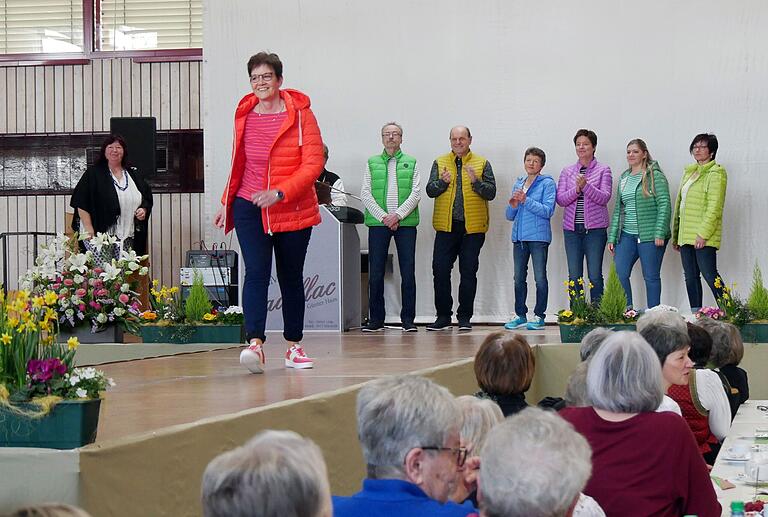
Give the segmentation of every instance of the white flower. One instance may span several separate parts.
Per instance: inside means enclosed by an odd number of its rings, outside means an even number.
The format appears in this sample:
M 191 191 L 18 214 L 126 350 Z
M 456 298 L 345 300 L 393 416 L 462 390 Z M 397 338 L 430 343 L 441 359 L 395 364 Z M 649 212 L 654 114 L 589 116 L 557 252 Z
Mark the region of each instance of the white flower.
M 113 311 L 114 315 L 118 317 L 120 317 L 124 315 L 125 313 L 125 309 L 118 307 L 116 307 Z
M 101 324 L 106 323 L 107 319 L 108 320 L 107 316 L 103 313 L 99 313 L 96 317 L 96 321 Z
M 80 382 L 80 378 L 76 375 L 72 375 L 71 377 L 70 375 L 69 381 L 71 386 L 75 386 Z
M 128 251 L 122 250 L 120 254 L 120 259 L 121 261 L 132 262 L 137 262 L 139 261 L 139 257 L 137 256 L 135 251 L 133 250 Z
M 243 312 L 241 307 L 239 306 L 230 306 L 223 312 L 228 315 L 231 314 L 242 314 Z
M 146 267 L 141 267 L 141 269 L 139 271 L 139 275 L 143 276 L 147 274 L 148 272 L 148 268 Z
M 107 384 L 109 387 L 113 387 L 117 385 L 116 384 L 115 381 L 111 378 L 107 378 Z
M 87 380 L 92 379 L 98 374 L 94 368 L 84 368 L 81 374 L 83 378 Z
M 126 293 L 130 291 L 130 285 L 127 283 L 123 283 L 120 288 L 120 291 L 124 293 Z
M 88 256 L 84 254 L 71 255 L 69 260 L 70 264 L 69 271 L 76 271 L 82 274 L 85 274 L 88 268 L 87 267 Z
M 113 245 L 117 242 L 117 238 L 112 235 L 104 233 L 98 233 L 95 237 L 91 239 L 91 245 L 97 249 L 101 250 L 105 246 L 109 246 Z
M 73 315 L 74 317 L 74 310 L 71 308 L 65 310 L 65 315 L 69 318 L 71 318 Z
M 79 388 L 78 388 L 75 393 L 76 393 L 77 397 L 81 398 L 85 398 L 87 396 L 87 392 L 85 389 Z
M 129 262 L 127 265 L 127 267 L 131 272 L 140 269 L 140 265 L 138 263 L 134 262 Z
M 77 284 L 81 284 L 84 280 L 84 278 L 82 275 L 78 274 L 77 274 L 73 277 L 73 281 Z
M 120 274 L 122 270 L 116 267 L 114 263 L 105 263 L 104 266 L 104 271 L 99 276 L 106 282 L 110 282 L 114 280 Z

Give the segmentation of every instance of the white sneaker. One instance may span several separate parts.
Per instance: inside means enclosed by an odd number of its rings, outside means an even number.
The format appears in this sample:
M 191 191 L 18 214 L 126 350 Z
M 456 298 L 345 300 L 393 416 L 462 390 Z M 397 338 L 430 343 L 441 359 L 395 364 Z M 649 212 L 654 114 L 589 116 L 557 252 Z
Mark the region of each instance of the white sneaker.
M 254 344 L 249 346 L 240 353 L 240 364 L 248 369 L 252 373 L 258 374 L 263 373 L 265 365 L 265 356 L 261 344 Z
M 304 369 L 313 368 L 314 364 L 313 360 L 307 357 L 301 345 L 295 342 L 286 352 L 285 357 L 285 365 L 287 368 Z

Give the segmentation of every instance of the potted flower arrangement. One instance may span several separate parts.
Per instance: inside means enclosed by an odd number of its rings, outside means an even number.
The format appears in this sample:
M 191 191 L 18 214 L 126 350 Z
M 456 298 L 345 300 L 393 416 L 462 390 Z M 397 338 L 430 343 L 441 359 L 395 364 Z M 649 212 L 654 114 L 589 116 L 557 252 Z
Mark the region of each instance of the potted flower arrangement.
M 564 282 L 571 301 L 571 308 L 558 311 L 558 321 L 561 339 L 563 343 L 577 343 L 590 331 L 596 327 L 609 327 L 615 330 L 635 330 L 635 322 L 641 314 L 637 311 L 627 307 L 626 295 L 616 273 L 615 267 L 612 263 L 606 282 L 604 292 L 599 304 L 591 303 L 586 300 L 585 288 L 592 288 L 592 283 L 585 284 L 583 278 L 579 278 L 577 282 L 569 281 Z
M 189 295 L 183 304 L 180 299 L 179 288 L 162 286 L 158 289 L 158 281 L 154 279 L 150 293 L 150 303 L 153 308 L 140 314 L 141 322 L 140 332 L 144 342 L 183 344 L 194 343 L 239 343 L 243 341 L 243 318 L 242 309 L 235 305 L 221 311 L 214 310 L 199 274 L 195 276 Z
M 91 343 L 122 341 L 122 331 L 138 333 L 140 305 L 136 288 L 139 276 L 147 275 L 148 269 L 139 263 L 147 256 L 139 256 L 133 251 L 118 250 L 115 237 L 105 234 L 98 234 L 89 241 L 89 251 L 80 254 L 76 240 L 60 234 L 47 245 L 42 245 L 35 266 L 21 278 L 21 285 L 35 295 L 51 292 L 57 296 L 57 302 L 51 306 L 56 312 L 61 333 L 77 336 L 80 342 Z
M 28 291 L 20 291 L 7 300 L 0 289 L 0 446 L 23 447 L 40 447 L 66 449 L 82 446 L 95 440 L 98 422 L 101 392 L 115 384 L 101 372 L 92 368 L 73 368 L 73 361 L 79 342 L 73 335 L 64 343 L 59 343 L 57 306 L 59 298 L 52 290 L 32 296 Z
M 715 287 L 720 288 L 723 294 L 717 299 L 717 307 L 702 307 L 695 315 L 696 319 L 706 317 L 717 320 L 727 321 L 739 327 L 742 337 L 745 342 L 761 343 L 768 342 L 768 291 L 763 284 L 762 273 L 757 263 L 753 271 L 753 280 L 750 294 L 745 302 L 734 289 L 735 285 L 731 288 L 724 284 L 720 276 L 715 279 Z

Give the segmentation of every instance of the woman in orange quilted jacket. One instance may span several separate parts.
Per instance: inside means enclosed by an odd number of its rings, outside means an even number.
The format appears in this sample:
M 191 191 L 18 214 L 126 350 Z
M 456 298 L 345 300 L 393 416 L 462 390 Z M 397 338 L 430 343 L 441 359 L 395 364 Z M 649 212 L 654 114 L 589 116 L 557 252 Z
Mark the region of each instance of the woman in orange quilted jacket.
M 214 224 L 228 232 L 235 228 L 245 265 L 243 300 L 247 348 L 240 355 L 240 363 L 253 373 L 263 373 L 265 362 L 264 350 L 267 300 L 273 250 L 282 298 L 284 329 L 283 335 L 288 344 L 284 365 L 289 368 L 312 368 L 313 360 L 307 357 L 301 345 L 305 305 L 303 281 L 303 269 L 312 227 L 320 222 L 314 183 L 322 170 L 324 161 L 321 134 L 310 105 L 310 98 L 297 90 L 280 89 L 283 82 L 283 66 L 277 54 L 261 52 L 249 58 L 247 67 L 253 92 L 242 98 L 235 112 L 232 168 L 221 200 L 222 206 L 214 217 Z

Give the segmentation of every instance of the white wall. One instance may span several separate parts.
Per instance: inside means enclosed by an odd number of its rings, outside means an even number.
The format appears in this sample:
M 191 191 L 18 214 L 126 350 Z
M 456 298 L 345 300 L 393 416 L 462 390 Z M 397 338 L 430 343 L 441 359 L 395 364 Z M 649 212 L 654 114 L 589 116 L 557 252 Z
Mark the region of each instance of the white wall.
M 693 135 L 703 131 L 716 132 L 722 146 L 717 158 L 729 172 L 723 247 L 719 255 L 720 274 L 746 296 L 756 256 L 768 272 L 764 226 L 768 216 L 764 171 L 768 162 L 768 42 L 768 4 L 761 0 L 727 2 L 711 0 L 647 1 L 520 1 L 394 0 L 378 3 L 347 0 L 264 2 L 235 0 L 207 3 L 204 20 L 204 75 L 206 182 L 213 211 L 218 204 L 230 163 L 232 114 L 238 99 L 249 90 L 245 63 L 250 55 L 264 49 L 277 52 L 284 62 L 285 87 L 295 87 L 309 94 L 331 156 L 328 167 L 341 175 L 350 191 L 359 192 L 365 158 L 381 150 L 380 125 L 394 119 L 404 126 L 403 150 L 417 157 L 425 176 L 434 157 L 449 150 L 448 131 L 455 124 L 469 125 L 474 135 L 473 150 L 489 158 L 497 177 L 499 195 L 491 205 L 491 226 L 481 258 L 475 320 L 503 321 L 513 309 L 512 256 L 504 210 L 513 178 L 523 173 L 522 151 L 533 144 L 547 151 L 546 171 L 557 178 L 562 167 L 576 160 L 571 140 L 578 127 L 592 128 L 599 136 L 597 159 L 612 165 L 615 179 L 625 167 L 625 143 L 635 137 L 644 138 L 669 177 L 673 195 L 677 192 L 683 166 L 692 161 L 687 149 Z M 431 263 L 434 232 L 430 224 L 433 202 L 425 196 L 420 206 L 422 215 L 417 252 L 417 313 L 423 322 L 434 317 Z M 554 239 L 549 252 L 550 315 L 567 304 L 561 284 L 567 273 L 561 231 L 562 210 L 558 209 L 553 219 Z M 678 254 L 669 248 L 664 261 L 662 303 L 688 308 Z M 399 289 L 393 281 L 387 287 L 388 313 L 397 320 Z M 633 281 L 636 306 L 645 305 L 639 263 Z M 532 271 L 529 280 L 529 306 L 532 312 L 534 293 Z M 610 256 L 607 252 L 604 269 L 607 273 Z

